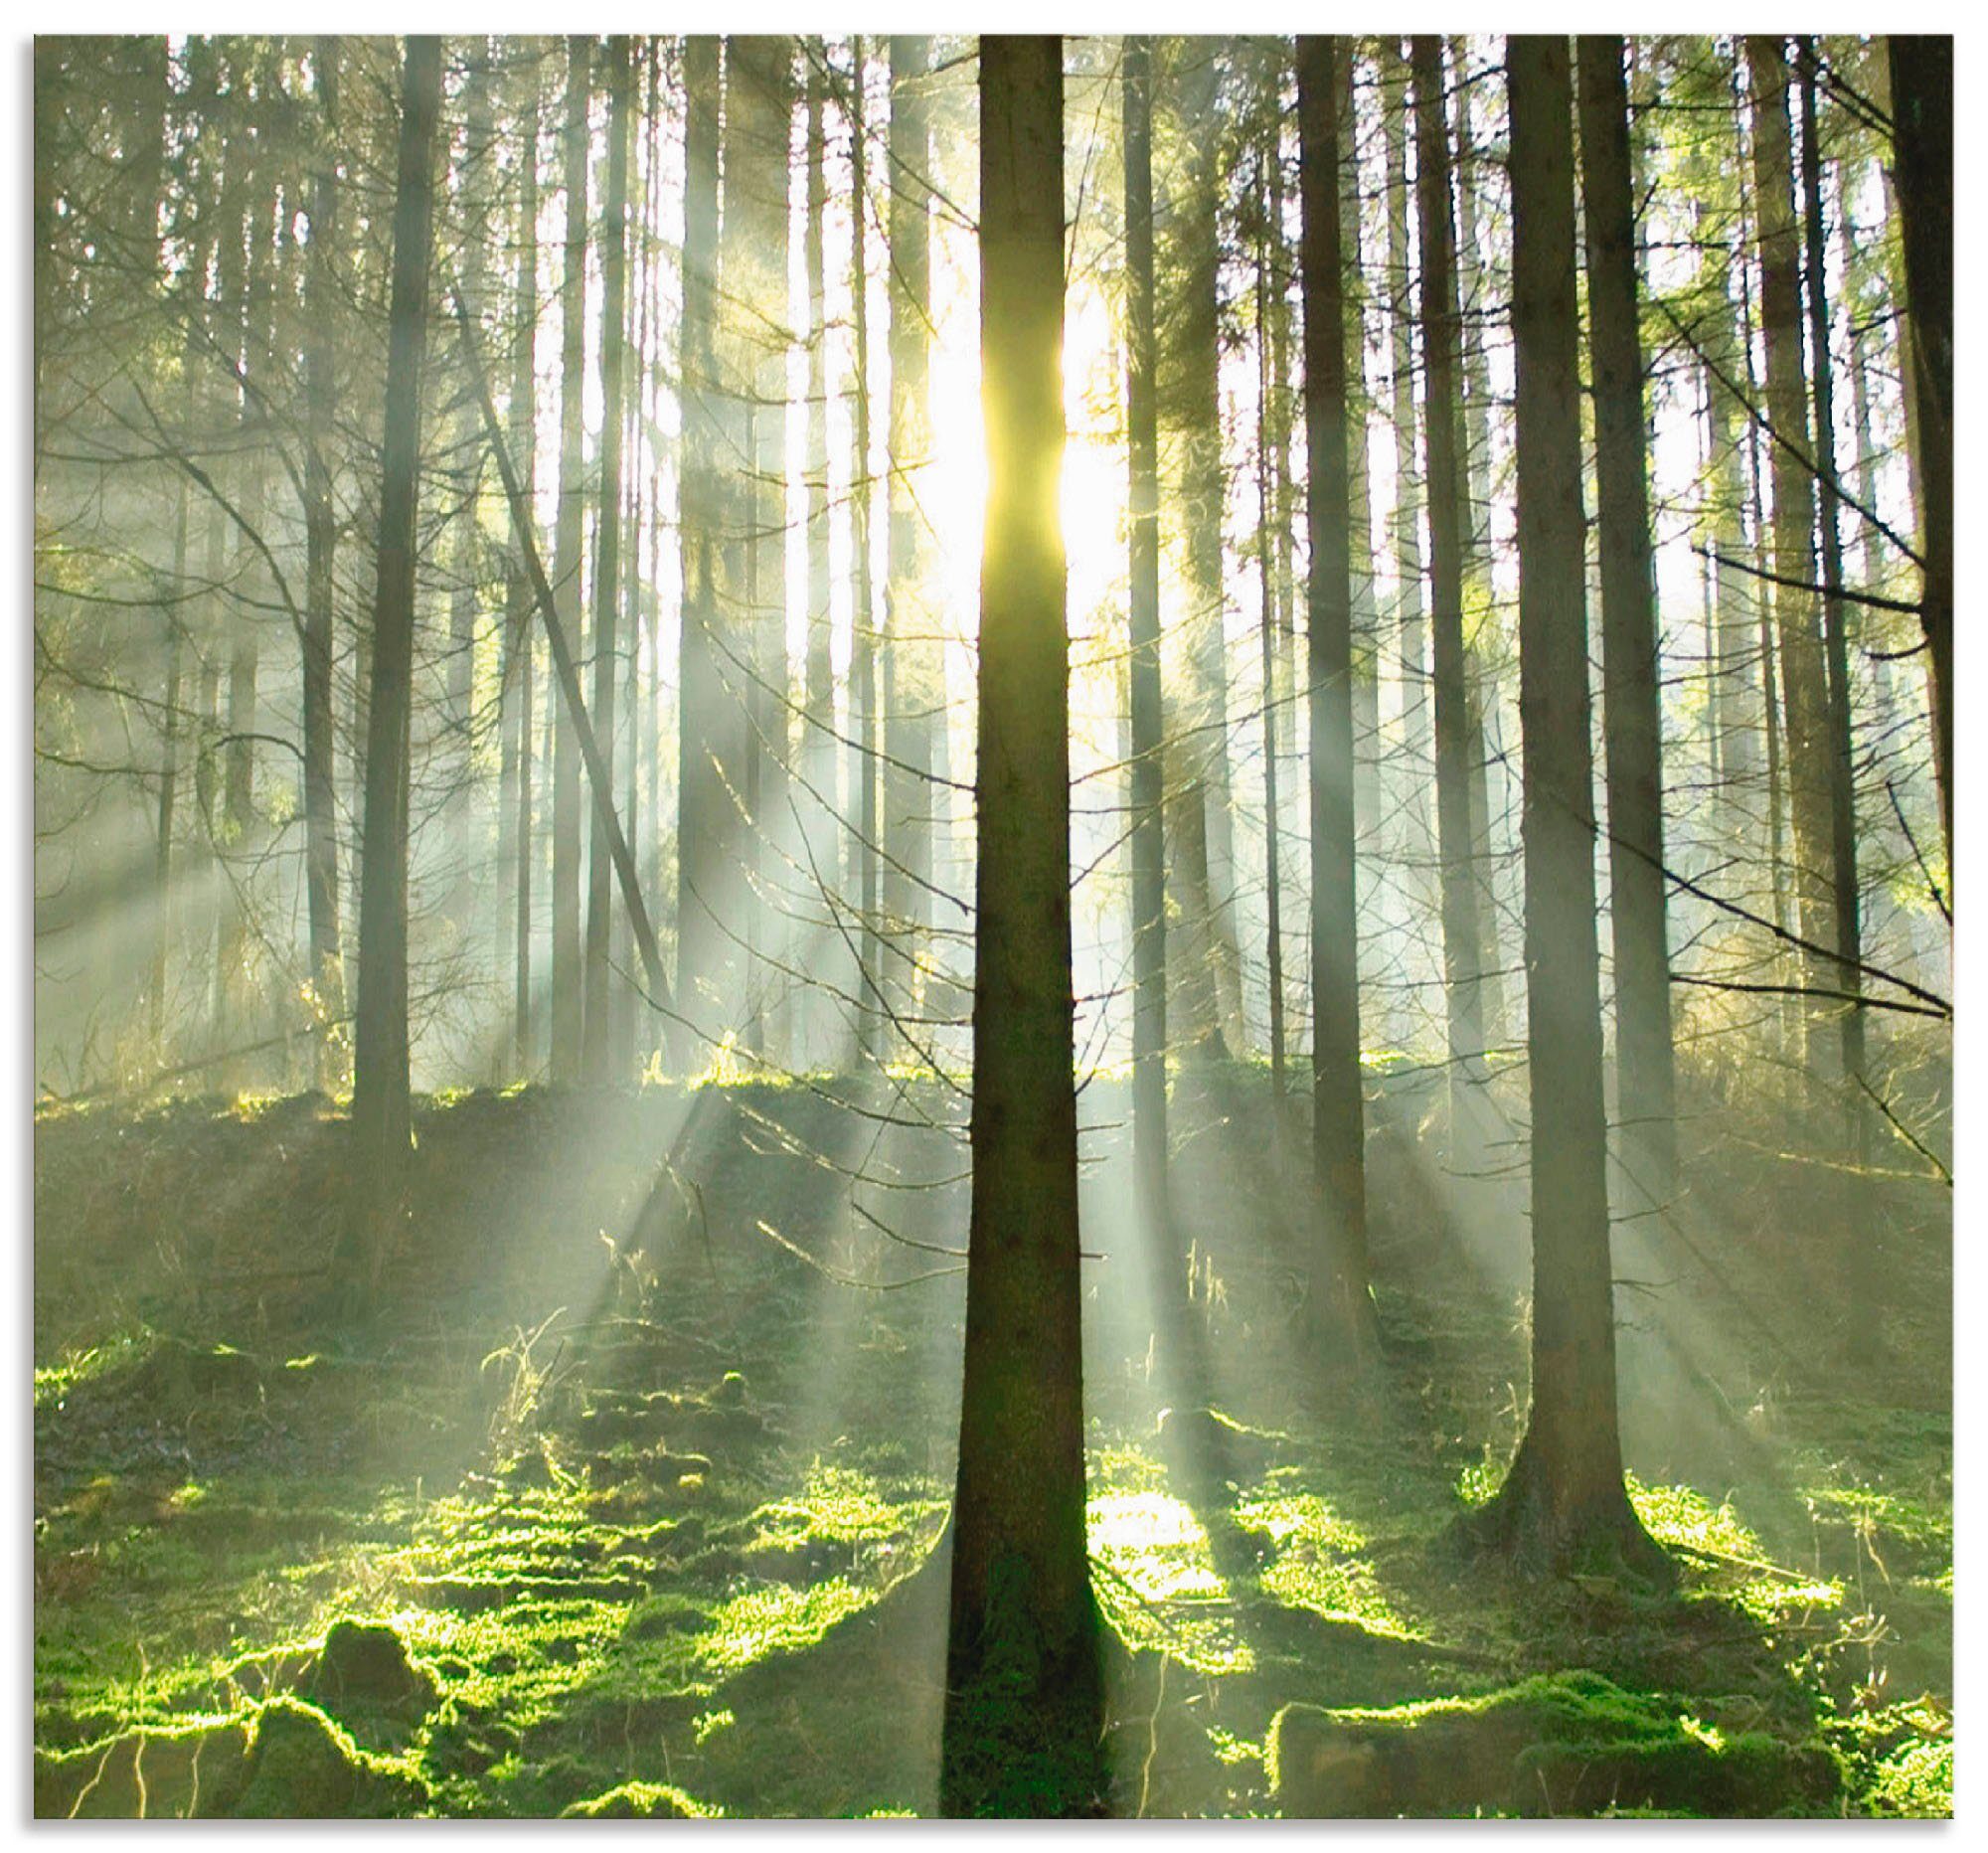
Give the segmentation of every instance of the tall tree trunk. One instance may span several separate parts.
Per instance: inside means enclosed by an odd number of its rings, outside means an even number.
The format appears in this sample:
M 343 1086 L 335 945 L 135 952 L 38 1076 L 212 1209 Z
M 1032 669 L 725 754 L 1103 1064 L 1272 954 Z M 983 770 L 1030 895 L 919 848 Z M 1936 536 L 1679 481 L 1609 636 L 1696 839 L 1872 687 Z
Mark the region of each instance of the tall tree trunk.
M 1799 231 L 1794 216 L 1786 69 L 1782 41 L 1761 34 L 1745 41 L 1753 120 L 1753 150 L 1767 422 L 1772 430 L 1773 602 L 1787 740 L 1785 772 L 1790 798 L 1795 886 L 1802 938 L 1813 946 L 1834 946 L 1837 932 L 1831 877 L 1830 753 L 1826 673 L 1815 591 L 1813 455 L 1803 368 Z M 1805 951 L 1798 958 L 1799 982 L 1807 990 L 1829 989 L 1835 975 Z M 1806 1060 L 1814 1074 L 1828 1008 L 1810 1004 Z
M 1948 862 L 1946 897 L 1951 906 L 1953 882 L 1953 42 L 1950 37 L 1892 35 L 1889 46 L 1896 169 L 1913 361 L 1907 392 L 1920 433 L 1921 517 L 1925 559 L 1922 626 L 1926 640 L 1936 761 Z
M 1594 409 L 1611 921 L 1615 981 L 1617 1096 L 1621 1154 L 1639 1188 L 1656 1204 L 1668 1200 L 1676 1171 L 1675 1092 L 1665 892 L 1659 664 L 1647 468 L 1644 381 L 1623 41 L 1584 35 L 1578 42 L 1580 140 Z
M 579 33 L 568 37 L 566 115 L 563 183 L 567 216 L 562 293 L 562 372 L 560 471 L 555 536 L 554 576 L 561 624 L 576 655 L 583 656 L 580 584 L 585 489 L 583 443 L 590 40 Z M 580 902 L 581 777 L 577 737 L 570 715 L 554 703 L 551 1074 L 554 1083 L 571 1084 L 580 1079 L 582 1058 L 583 983 Z
M 1828 713 L 1832 901 L 1840 956 L 1834 985 L 1852 999 L 1860 993 L 1863 944 L 1857 862 L 1854 780 L 1855 772 L 1835 440 L 1834 378 L 1825 270 L 1827 256 L 1816 102 L 1814 40 L 1805 43 L 1800 91 L 1806 299 L 1818 476 Z M 1861 1091 L 1865 1067 L 1865 1020 L 1861 1004 L 1840 1006 L 1840 1055 L 1846 1086 L 1846 1119 L 1853 1143 L 1868 1151 L 1869 1123 Z
M 1166 318 L 1174 331 L 1180 449 L 1180 482 L 1188 611 L 1184 627 L 1189 661 L 1192 737 L 1186 756 L 1194 768 L 1181 802 L 1202 812 L 1186 822 L 1185 860 L 1198 907 L 1205 893 L 1210 969 L 1220 1027 L 1231 1050 L 1240 1055 L 1246 1045 L 1234 901 L 1238 887 L 1229 758 L 1223 529 L 1226 488 L 1221 431 L 1219 287 L 1221 190 L 1214 139 L 1218 116 L 1217 40 L 1202 38 L 1175 41 L 1176 98 L 1183 135 L 1181 197 L 1178 205 L 1177 295 Z
M 733 491 L 726 547 L 728 591 L 741 623 L 728 668 L 746 721 L 732 807 L 744 813 L 738 873 L 727 908 L 746 949 L 746 1001 L 740 1037 L 748 1050 L 762 1052 L 775 975 L 764 881 L 778 867 L 774 818 L 785 806 L 781 793 L 786 763 L 784 538 L 789 155 L 792 40 L 782 37 L 742 36 L 729 39 L 721 244 L 724 298 L 732 311 L 725 326 Z
M 626 342 L 628 139 L 631 123 L 629 41 L 614 37 L 605 50 L 608 96 L 606 189 L 599 232 L 602 293 L 599 363 L 602 405 L 599 492 L 596 507 L 590 717 L 610 786 L 616 758 L 617 660 L 620 633 L 624 360 Z M 605 824 L 596 805 L 592 814 L 589 846 L 582 1015 L 581 1077 L 589 1086 L 602 1087 L 613 1079 L 609 984 L 610 921 L 613 879 Z
M 1406 154 L 1409 104 L 1409 75 L 1396 39 L 1383 40 L 1380 61 L 1385 141 L 1392 353 L 1391 387 L 1396 472 L 1391 527 L 1398 583 L 1394 622 L 1400 666 L 1403 770 L 1396 789 L 1406 827 L 1405 854 L 1413 868 L 1408 889 L 1420 894 L 1431 849 L 1424 768 L 1429 758 L 1428 675 L 1425 636 L 1420 517 L 1421 478 L 1415 443 L 1411 272 L 1408 239 L 1410 203 Z
M 828 468 L 826 267 L 824 234 L 827 199 L 825 168 L 825 46 L 820 39 L 808 41 L 806 91 L 806 217 L 804 259 L 809 305 L 808 394 L 806 431 L 808 620 L 804 687 L 810 757 L 818 767 L 825 763 L 824 748 L 833 725 L 833 679 L 830 608 L 830 542 Z
M 1127 360 L 1130 748 L 1132 890 L 1134 1162 L 1140 1221 L 1149 1239 L 1159 1241 L 1168 1229 L 1166 1045 L 1167 1039 L 1163 730 L 1160 611 L 1153 188 L 1151 160 L 1153 89 L 1152 46 L 1149 37 L 1128 35 L 1123 48 L 1123 119 Z
M 1374 855 L 1381 820 L 1379 684 L 1382 650 L 1372 533 L 1373 516 L 1369 459 L 1369 426 L 1372 399 L 1367 380 L 1366 329 L 1369 295 L 1363 260 L 1363 208 L 1354 80 L 1358 41 L 1348 39 L 1339 56 L 1341 273 L 1346 331 L 1347 426 L 1350 497 L 1350 570 L 1352 574 L 1354 776 L 1356 839 L 1370 852 L 1359 859 L 1360 919 L 1367 922 L 1373 906 Z
M 1528 1558 L 1555 1563 L 1618 1556 L 1644 1565 L 1660 1558 L 1628 1505 L 1618 1432 L 1593 858 L 1593 801 L 1585 606 L 1571 75 L 1567 39 L 1517 35 L 1508 41 L 1513 228 L 1513 275 L 1529 1061 L 1532 1093 L 1532 1404 L 1526 1433 L 1503 1486 L 1484 1516 L 1485 1532 Z
M 333 507 L 330 458 L 338 327 L 333 263 L 339 237 L 337 206 L 338 70 L 343 50 L 337 35 L 317 39 L 313 59 L 319 117 L 309 196 L 310 225 L 305 371 L 307 436 L 305 465 L 306 589 L 302 661 L 303 809 L 311 986 L 314 992 L 316 1077 L 318 1087 L 331 1093 L 341 1079 L 333 1030 L 345 1016 L 345 990 L 339 922 L 333 704 L 335 511 Z
M 355 1213 L 348 1226 L 346 1286 L 369 1305 L 377 1292 L 391 1224 L 403 1193 L 411 1146 L 408 997 L 408 841 L 410 738 L 414 619 L 417 480 L 430 262 L 434 156 L 441 87 L 441 41 L 433 36 L 411 36 L 406 40 L 396 188 L 388 359 L 361 879 L 359 967 L 352 1121 Z
M 884 709 L 884 912 L 890 924 L 889 986 L 911 1015 L 922 1014 L 922 967 L 928 959 L 935 792 L 930 782 L 935 716 L 943 717 L 925 537 L 925 467 L 931 452 L 928 383 L 930 328 L 929 207 L 926 186 L 931 156 L 926 96 L 929 45 L 923 38 L 894 34 L 889 47 L 892 98 L 889 138 L 891 183 L 888 218 L 890 330 L 888 564 L 885 592 Z
M 1486 741 L 1487 716 L 1494 726 L 1503 705 L 1493 663 L 1501 650 L 1492 582 L 1492 384 L 1483 330 L 1493 297 L 1479 246 L 1479 162 L 1486 157 L 1475 145 L 1465 39 L 1450 40 L 1456 86 L 1456 150 L 1459 295 L 1466 463 L 1463 472 L 1467 758 L 1482 950 L 1479 981 L 1484 1030 L 1489 1045 L 1504 1045 L 1509 1035 L 1496 880 L 1497 852 L 1493 836 L 1493 758 Z M 1496 777 L 1499 817 L 1509 816 L 1509 776 L 1501 762 Z
M 1284 1124 L 1286 1035 L 1281 914 L 1282 902 L 1279 856 L 1279 737 L 1284 724 L 1279 672 L 1277 567 L 1277 482 L 1273 460 L 1275 372 L 1270 332 L 1272 291 L 1282 286 L 1273 280 L 1281 229 L 1269 211 L 1272 193 L 1265 160 L 1262 181 L 1263 229 L 1256 256 L 1255 296 L 1258 371 L 1256 452 L 1258 510 L 1259 629 L 1264 779 L 1266 965 L 1269 1049 L 1276 1131 L 1280 1150 Z
M 1463 627 L 1466 461 L 1463 445 L 1450 153 L 1444 103 L 1441 41 L 1433 35 L 1417 35 L 1412 43 L 1421 271 L 1420 295 L 1430 547 L 1436 795 L 1453 1147 L 1466 1146 L 1471 1113 L 1464 1088 L 1483 1079 L 1484 1034 L 1480 982 L 1482 947 L 1469 788 L 1470 764 Z
M 476 635 L 486 552 L 479 515 L 485 453 L 476 439 L 477 412 L 466 396 L 459 399 L 452 449 L 462 478 L 451 490 L 460 500 L 451 538 L 451 586 L 445 659 L 443 724 L 446 744 L 440 768 L 446 787 L 440 820 L 445 852 L 453 865 L 444 907 L 457 945 L 467 950 L 483 857 L 471 839 L 475 815 L 474 699 Z M 488 39 L 470 41 L 462 99 L 466 134 L 453 191 L 460 228 L 460 287 L 473 315 L 482 316 L 488 267 L 489 176 L 494 165 L 495 124 Z
M 1060 39 L 986 36 L 980 41 L 980 202 L 982 370 L 989 466 L 981 583 L 972 1193 L 961 1425 L 954 1517 L 940 1800 L 947 1815 L 1092 1814 L 1101 1810 L 1103 1699 L 1098 1622 L 1087 1570 L 1080 1345 L 1080 1289 L 1070 897 L 1068 653 L 1065 556 L 1057 497 L 1064 439 L 1061 356 L 1064 276 L 1063 91 Z
M 864 47 L 861 34 L 852 38 L 851 121 L 853 185 L 852 250 L 855 391 L 851 501 L 854 592 L 851 674 L 856 743 L 852 751 L 851 859 L 857 873 L 861 922 L 857 986 L 859 1055 L 873 1061 L 881 1050 L 882 951 L 879 911 L 880 771 L 878 760 L 878 682 L 871 538 L 874 503 L 872 464 L 867 229 L 869 206 Z
M 679 338 L 681 384 L 680 542 L 683 599 L 679 665 L 678 926 L 677 997 L 693 1028 L 713 1042 L 722 1033 L 713 1009 L 720 977 L 720 947 L 712 909 L 723 877 L 728 801 L 719 767 L 733 736 L 720 665 L 717 537 L 719 495 L 714 454 L 715 333 L 718 279 L 718 181 L 721 97 L 720 48 L 718 39 L 692 34 L 684 42 L 686 183 L 682 317 Z
M 503 699 L 508 709 L 500 802 L 510 826 L 500 844 L 500 862 L 511 871 L 507 896 L 513 959 L 513 1071 L 523 1077 L 533 1073 L 531 923 L 537 844 L 533 827 L 535 659 L 531 586 L 522 559 L 527 535 L 514 531 L 507 581 Z M 536 371 L 540 103 L 536 61 L 529 67 L 523 110 L 509 416 L 524 495 L 520 513 L 529 524 L 536 494 L 538 433 Z
M 1326 36 L 1298 39 L 1304 365 L 1309 576 L 1307 593 L 1311 874 L 1310 963 L 1313 1012 L 1313 1175 L 1323 1222 L 1313 1260 L 1312 1305 L 1333 1311 L 1332 1326 L 1371 1334 L 1357 943 L 1353 566 L 1350 436 L 1359 431 L 1348 390 L 1348 287 L 1351 277 L 1342 244 L 1342 164 L 1353 123 L 1343 119 L 1339 61 L 1351 48 Z

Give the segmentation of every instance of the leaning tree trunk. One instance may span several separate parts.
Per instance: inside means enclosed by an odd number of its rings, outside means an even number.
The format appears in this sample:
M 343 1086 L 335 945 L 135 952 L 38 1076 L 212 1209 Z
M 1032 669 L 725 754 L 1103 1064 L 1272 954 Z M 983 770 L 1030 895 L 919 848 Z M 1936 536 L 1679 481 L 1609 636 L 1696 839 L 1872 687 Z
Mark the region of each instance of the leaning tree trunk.
M 348 1288 L 369 1304 L 376 1294 L 392 1217 L 404 1190 L 411 1145 L 408 985 L 408 852 L 410 740 L 414 619 L 417 476 L 430 262 L 434 152 L 441 91 L 441 40 L 432 36 L 411 36 L 406 40 L 396 191 L 377 575 L 367 746 L 352 1134 L 353 1207 L 344 1254 Z
M 1508 41 L 1513 231 L 1513 277 L 1529 1062 L 1532 1094 L 1532 1404 L 1526 1433 L 1502 1488 L 1482 1517 L 1484 1534 L 1529 1561 L 1556 1564 L 1611 1555 L 1651 1564 L 1659 1555 L 1628 1505 L 1618 1432 L 1593 853 L 1594 826 L 1585 605 L 1571 73 L 1567 39 L 1525 36 Z
M 963 1390 L 953 1543 L 940 1796 L 947 1815 L 1093 1814 L 1101 1809 L 1103 1701 L 1099 1632 L 1086 1560 L 1077 1179 L 1070 893 L 1068 653 L 1065 557 L 1057 495 L 1064 443 L 1061 354 L 1064 281 L 1063 50 L 1057 37 L 983 37 L 980 54 L 980 205 L 982 371 L 989 471 L 982 563 L 977 780 L 978 838 L 971 1205 Z
M 1612 941 L 1615 967 L 1617 1098 L 1621 1153 L 1637 1186 L 1656 1204 L 1668 1199 L 1675 1171 L 1675 1095 L 1665 895 L 1659 671 L 1632 185 L 1622 40 L 1584 35 L 1578 42 L 1580 131 L 1594 412 Z

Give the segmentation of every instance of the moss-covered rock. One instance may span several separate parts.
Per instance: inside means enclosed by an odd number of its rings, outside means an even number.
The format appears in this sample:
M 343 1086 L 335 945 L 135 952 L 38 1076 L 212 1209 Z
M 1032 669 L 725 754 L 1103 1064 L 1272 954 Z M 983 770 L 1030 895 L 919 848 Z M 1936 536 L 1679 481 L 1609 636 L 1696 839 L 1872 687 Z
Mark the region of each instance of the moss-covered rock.
M 320 1710 L 289 1699 L 275 1699 L 261 1707 L 249 1747 L 248 1780 L 228 1812 L 240 1818 L 355 1818 L 411 1814 L 427 1800 L 425 1790 L 406 1771 L 359 1750 L 348 1735 Z
M 1535 1677 L 1496 1692 L 1374 1711 L 1287 1705 L 1272 1722 L 1264 1759 L 1274 1797 L 1285 1815 L 1359 1817 L 1449 1815 L 1487 1809 L 1526 1815 L 1593 1814 L 1606 1809 L 1691 1807 L 1697 1813 L 1762 1815 L 1824 1806 L 1840 1787 L 1841 1769 L 1831 1753 L 1816 1745 L 1792 1745 L 1756 1731 L 1729 1737 L 1658 1694 L 1632 1694 L 1593 1672 L 1574 1671 Z
M 412 1661 L 400 1634 L 388 1623 L 341 1619 L 332 1625 L 304 1683 L 305 1694 L 335 1713 L 382 1712 L 416 1719 L 433 1707 L 437 1697 L 436 1683 L 426 1669 Z
M 631 1780 L 595 1796 L 574 1803 L 562 1810 L 562 1818 L 662 1818 L 683 1819 L 708 1818 L 724 1811 L 698 1802 L 680 1789 L 666 1784 Z

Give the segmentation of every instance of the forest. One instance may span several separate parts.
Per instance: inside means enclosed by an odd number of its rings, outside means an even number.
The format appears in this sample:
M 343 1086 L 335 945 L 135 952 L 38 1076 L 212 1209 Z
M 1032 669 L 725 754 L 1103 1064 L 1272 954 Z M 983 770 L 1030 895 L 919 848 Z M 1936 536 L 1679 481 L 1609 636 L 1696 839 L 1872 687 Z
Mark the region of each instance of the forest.
M 1947 1817 L 1953 1785 L 1953 40 L 1921 36 L 317 36 L 37 37 L 33 53 L 33 1811 L 37 1817 Z

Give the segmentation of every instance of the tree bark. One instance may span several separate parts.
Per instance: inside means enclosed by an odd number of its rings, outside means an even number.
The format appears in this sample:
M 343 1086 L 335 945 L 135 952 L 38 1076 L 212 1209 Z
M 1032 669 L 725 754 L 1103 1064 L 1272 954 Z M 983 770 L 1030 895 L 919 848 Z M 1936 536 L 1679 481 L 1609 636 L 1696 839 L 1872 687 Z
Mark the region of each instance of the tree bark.
M 1463 629 L 1464 470 L 1450 151 L 1445 112 L 1440 39 L 1417 34 L 1411 52 L 1415 122 L 1421 269 L 1419 314 L 1424 364 L 1424 424 L 1427 448 L 1437 830 L 1447 1014 L 1452 1141 L 1457 1150 L 1467 1145 L 1472 1115 L 1464 1088 L 1483 1079 L 1482 946 L 1470 801 L 1470 758 Z
M 434 156 L 441 87 L 441 40 L 431 36 L 411 36 L 406 40 L 396 189 L 378 560 L 367 748 L 352 1136 L 355 1216 L 349 1224 L 345 1263 L 359 1271 L 345 1282 L 369 1305 L 377 1292 L 390 1227 L 404 1190 L 411 1144 L 408 997 L 408 842 L 410 739 L 414 618 L 417 481 L 430 263 Z
M 1348 271 L 1342 241 L 1343 100 L 1339 62 L 1351 49 L 1328 37 L 1301 36 L 1297 50 L 1306 453 L 1309 786 L 1311 857 L 1310 962 L 1313 1017 L 1313 1178 L 1322 1220 L 1314 1255 L 1311 1299 L 1337 1337 L 1370 1328 L 1356 895 L 1356 779 L 1353 690 L 1355 603 L 1353 568 L 1350 428 L 1356 428 L 1348 387 Z
M 1151 164 L 1153 78 L 1151 39 L 1131 34 L 1123 47 L 1123 118 L 1127 359 L 1130 748 L 1132 891 L 1134 1162 L 1140 1219 L 1149 1239 L 1162 1244 L 1168 1226 L 1166 1045 L 1167 1039 L 1163 730 L 1160 606 L 1153 188 Z
M 1666 1202 L 1675 1177 L 1675 1091 L 1665 894 L 1659 663 L 1646 447 L 1645 394 L 1623 42 L 1618 38 L 1584 35 L 1578 42 L 1580 143 L 1594 412 L 1612 941 L 1615 979 L 1617 1097 L 1621 1156 L 1650 1202 Z
M 1061 359 L 1064 261 L 1063 87 L 1059 38 L 986 37 L 980 41 L 980 196 L 982 374 L 990 474 L 982 560 L 977 781 L 978 830 L 972 1184 L 963 1395 L 955 1507 L 940 1795 L 947 1815 L 1091 1815 L 1101 1810 L 1103 1699 L 1098 1623 L 1086 1562 L 1077 1183 L 1070 899 L 1068 642 L 1065 619 L 1066 567 L 1057 496 L 1064 440 Z
M 1526 1559 L 1553 1564 L 1616 1556 L 1647 1565 L 1660 1557 L 1631 1511 L 1624 1484 L 1618 1430 L 1594 881 L 1592 775 L 1585 609 L 1571 74 L 1567 39 L 1525 36 L 1508 41 L 1512 188 L 1516 426 L 1529 1053 L 1532 1098 L 1532 1404 L 1526 1433 L 1503 1486 L 1482 1518 L 1486 1534 Z
M 1801 937 L 1814 946 L 1836 944 L 1831 853 L 1828 694 L 1816 594 L 1806 589 L 1815 582 L 1813 457 L 1803 366 L 1799 229 L 1795 222 L 1785 60 L 1781 40 L 1749 35 L 1746 50 L 1753 122 L 1753 155 L 1767 421 L 1775 436 L 1771 464 L 1773 514 L 1772 596 L 1787 741 L 1784 771 L 1789 793 L 1795 885 Z M 1808 1012 L 1807 1064 L 1814 1075 L 1828 1006 L 1812 1005 Z M 1799 982 L 1805 989 L 1827 989 L 1833 977 L 1806 951 L 1798 956 Z
M 1860 994 L 1862 959 L 1861 902 L 1857 866 L 1854 754 L 1835 440 L 1834 379 L 1826 274 L 1827 255 L 1816 101 L 1814 40 L 1806 39 L 1800 90 L 1806 305 L 1815 425 L 1828 715 L 1832 902 L 1840 956 L 1834 986 L 1851 999 Z M 1865 1069 L 1865 1019 L 1861 1004 L 1839 1004 L 1840 1059 L 1846 1083 L 1845 1117 L 1853 1143 L 1868 1151 L 1869 1122 L 1861 1084 Z
M 1892 35 L 1889 48 L 1898 197 L 1903 238 L 1913 363 L 1908 389 L 1919 428 L 1921 515 L 1925 557 L 1922 625 L 1926 641 L 1936 759 L 1948 862 L 1946 897 L 1951 908 L 1953 887 L 1953 42 L 1950 37 Z
M 599 232 L 602 299 L 599 365 L 602 408 L 599 490 L 596 507 L 593 594 L 591 719 L 610 787 L 616 758 L 617 657 L 620 635 L 624 359 L 626 345 L 628 139 L 631 122 L 629 41 L 614 37 L 605 48 L 608 96 L 606 189 Z M 590 828 L 582 1002 L 581 1076 L 588 1086 L 603 1087 L 612 1079 L 609 966 L 612 876 L 603 821 L 596 807 Z
M 562 292 L 562 379 L 560 471 L 555 538 L 554 583 L 559 595 L 561 623 L 576 653 L 582 653 L 581 562 L 585 487 L 582 413 L 584 390 L 590 41 L 577 33 L 568 38 L 564 188 L 567 218 Z M 555 1084 L 571 1084 L 580 1079 L 584 1002 L 580 898 L 580 768 L 572 719 L 554 703 L 551 1075 Z

